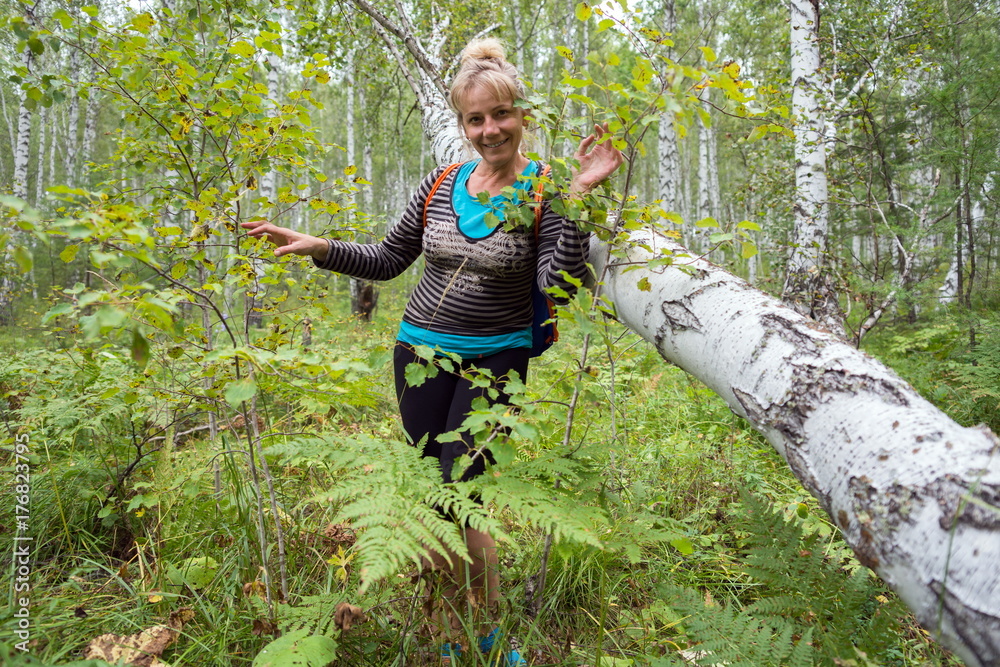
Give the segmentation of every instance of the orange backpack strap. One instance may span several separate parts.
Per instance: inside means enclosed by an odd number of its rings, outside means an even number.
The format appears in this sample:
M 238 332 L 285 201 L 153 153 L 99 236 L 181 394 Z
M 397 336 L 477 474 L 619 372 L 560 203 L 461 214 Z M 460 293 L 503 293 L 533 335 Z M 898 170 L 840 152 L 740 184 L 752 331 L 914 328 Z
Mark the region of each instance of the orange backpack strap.
M 535 189 L 534 196 L 534 201 L 536 202 L 535 211 L 535 226 L 534 226 L 536 242 L 538 241 L 540 230 L 540 225 L 542 213 L 542 203 L 544 196 L 544 184 L 539 180 Z M 551 170 L 549 165 L 545 164 L 539 174 L 540 178 L 548 175 Z
M 447 166 L 433 184 L 424 203 L 423 212 L 423 226 L 426 227 L 427 223 L 427 213 L 430 202 L 441 184 L 451 171 L 452 171 L 463 163 L 454 163 Z

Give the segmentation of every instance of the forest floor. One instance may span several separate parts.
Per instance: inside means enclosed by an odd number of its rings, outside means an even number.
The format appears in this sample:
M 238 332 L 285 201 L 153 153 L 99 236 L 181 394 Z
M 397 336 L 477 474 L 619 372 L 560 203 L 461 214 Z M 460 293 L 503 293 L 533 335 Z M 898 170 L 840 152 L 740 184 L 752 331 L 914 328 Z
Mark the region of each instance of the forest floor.
M 369 325 L 344 319 L 316 332 L 315 349 L 344 361 L 334 396 L 289 396 L 279 384 L 257 395 L 265 433 L 267 471 L 248 462 L 244 423 L 224 421 L 213 443 L 200 409 L 167 433 L 159 406 L 191 388 L 191 369 L 169 368 L 170 353 L 141 372 L 114 346 L 87 350 L 29 331 L 0 332 L 10 353 L 0 364 L 0 391 L 5 401 L 4 469 L 13 482 L 16 434 L 27 434 L 31 524 L 23 527 L 12 483 L 0 515 L 0 535 L 30 535 L 30 566 L 22 570 L 8 548 L 0 558 L 8 604 L 0 619 L 0 660 L 6 665 L 80 665 L 88 649 L 135 639 L 146 653 L 131 664 L 207 665 L 327 664 L 334 651 L 336 665 L 439 665 L 439 637 L 422 610 L 431 587 L 419 581 L 412 563 L 370 582 L 364 575 L 390 557 L 365 550 L 367 526 L 349 523 L 341 513 L 350 500 L 322 501 L 342 484 L 355 483 L 382 459 L 338 459 L 336 451 L 401 440 L 390 389 L 389 349 L 396 321 L 391 308 Z M 497 622 L 518 642 L 529 665 L 608 666 L 701 664 L 958 665 L 913 619 L 873 573 L 860 565 L 827 517 L 772 448 L 713 393 L 611 323 L 605 333 L 617 343 L 590 359 L 578 385 L 566 378 L 581 349 L 580 330 L 564 324 L 562 341 L 533 367 L 526 396 L 552 413 L 529 416 L 536 442 L 519 444 L 503 471 L 544 460 L 548 451 L 574 466 L 561 486 L 539 474 L 527 494 L 563 498 L 555 520 L 585 525 L 546 546 L 549 530 L 541 509 L 487 507 L 506 535 L 499 545 L 503 591 Z M 559 449 L 573 387 L 581 385 L 570 450 Z M 406 496 L 374 471 L 368 495 L 384 494 L 387 506 Z M 275 661 L 260 652 L 279 635 L 298 638 L 296 663 L 281 645 L 270 645 Z M 466 653 L 460 665 L 486 665 L 486 658 Z M 261 568 L 261 532 L 269 568 Z M 539 573 L 547 557 L 543 591 Z M 470 624 L 474 610 L 459 613 Z

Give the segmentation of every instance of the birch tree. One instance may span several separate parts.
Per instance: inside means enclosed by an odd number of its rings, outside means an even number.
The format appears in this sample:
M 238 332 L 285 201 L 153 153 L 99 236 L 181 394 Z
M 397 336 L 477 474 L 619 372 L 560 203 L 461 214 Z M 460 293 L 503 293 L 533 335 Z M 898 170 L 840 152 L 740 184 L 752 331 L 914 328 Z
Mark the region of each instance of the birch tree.
M 818 0 L 791 0 L 791 43 L 792 111 L 795 122 L 795 181 L 794 222 L 792 244 L 783 291 L 783 298 L 800 313 L 810 316 L 836 333 L 843 334 L 844 329 L 835 289 L 827 270 L 826 261 L 829 210 L 825 143 L 822 137 L 824 122 L 820 95 L 819 8 Z
M 42 47 L 37 37 L 30 35 L 26 40 L 21 52 L 21 65 L 19 76 L 24 82 L 17 117 L 17 134 L 14 152 L 13 194 L 17 197 L 27 200 L 28 188 L 28 173 L 32 123 L 32 110 L 36 101 L 29 97 L 30 87 L 28 81 L 34 73 L 34 64 L 36 52 L 41 52 Z M 36 4 L 25 8 L 25 12 L 23 25 L 29 30 L 33 27 Z
M 678 185 L 681 178 L 680 157 L 678 145 L 678 140 L 675 124 L 674 112 L 670 110 L 665 112 L 660 115 L 658 127 L 659 167 L 658 172 L 658 196 L 661 200 L 663 209 L 668 212 L 677 212 L 679 207 L 679 190 Z M 663 30 L 672 38 L 677 29 L 677 22 L 674 0 L 663 0 L 662 7 L 664 26 Z M 672 57 L 672 49 L 668 53 L 668 57 Z
M 649 292 L 639 290 L 636 273 L 625 272 L 627 265 L 685 251 L 662 236 L 642 231 L 632 235 L 632 249 L 619 261 L 596 266 L 620 320 L 656 347 L 661 355 L 703 381 L 770 441 L 805 487 L 820 501 L 862 563 L 876 571 L 913 611 L 920 623 L 972 666 L 996 665 L 1000 659 L 1000 568 L 1000 440 L 984 428 L 961 428 L 882 365 L 736 277 L 705 261 L 695 260 L 676 267 L 642 274 L 652 287 Z

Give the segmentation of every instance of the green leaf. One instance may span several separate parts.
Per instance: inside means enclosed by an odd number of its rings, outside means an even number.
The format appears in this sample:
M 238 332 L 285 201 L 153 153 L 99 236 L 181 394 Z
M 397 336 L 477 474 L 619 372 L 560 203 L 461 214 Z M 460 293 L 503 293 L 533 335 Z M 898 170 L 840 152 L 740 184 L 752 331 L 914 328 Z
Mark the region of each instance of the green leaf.
M 322 635 L 312 635 L 310 629 L 304 628 L 294 632 L 288 633 L 265 646 L 252 662 L 252 667 L 325 667 L 330 664 L 336 659 L 338 643 L 333 639 Z
M 13 252 L 13 257 L 21 273 L 25 274 L 31 271 L 33 264 L 33 259 L 30 250 L 22 246 L 15 246 Z
M 248 400 L 254 396 L 257 392 L 257 387 L 255 382 L 249 378 L 233 381 L 228 384 L 224 393 L 225 400 L 232 406 L 236 407 L 243 401 Z
M 699 47 L 702 51 L 705 58 L 706 62 L 711 63 L 717 61 L 717 56 L 712 48 L 707 46 Z
M 737 229 L 748 229 L 754 231 L 760 231 L 761 227 L 757 223 L 747 220 L 743 220 L 737 224 Z
M 694 546 L 688 538 L 684 537 L 679 537 L 670 541 L 670 545 L 672 546 L 684 555 L 690 555 L 694 553 Z
M 121 326 L 128 318 L 127 314 L 123 311 L 108 305 L 102 305 L 92 315 L 80 318 L 80 322 L 84 332 L 89 339 L 93 339 Z
M 416 362 L 412 362 L 405 367 L 404 376 L 408 386 L 415 387 L 419 387 L 425 382 L 428 377 L 432 377 L 437 374 L 431 370 L 436 371 L 436 367 L 431 364 L 423 364 Z
M 131 27 L 144 34 L 148 33 L 155 23 L 152 15 L 147 12 L 143 12 L 134 16 L 131 22 Z
M 132 339 L 130 352 L 133 360 L 139 367 L 144 369 L 148 363 L 150 356 L 150 346 L 149 341 L 138 329 L 134 329 Z
M 212 557 L 205 556 L 188 558 L 175 564 L 168 564 L 166 571 L 166 577 L 170 583 L 176 586 L 186 585 L 193 589 L 201 589 L 208 585 L 214 578 L 219 568 L 218 562 Z
M 703 228 L 715 228 L 720 227 L 718 223 L 715 219 L 710 217 L 706 217 L 696 222 L 696 227 Z
M 251 57 L 255 52 L 254 46 L 245 41 L 241 40 L 233 44 L 229 49 L 229 53 L 241 56 L 247 58 Z
M 8 195 L 0 195 L 0 205 L 1 205 L 14 210 L 20 213 L 26 206 L 26 202 L 19 198 Z
M 758 253 L 758 249 L 756 244 L 749 242 L 741 241 L 741 256 L 745 259 L 749 259 L 754 256 Z
M 71 304 L 67 303 L 61 303 L 48 310 L 44 315 L 42 319 L 42 324 L 46 324 L 57 317 L 70 313 L 73 309 Z
M 60 253 L 59 258 L 65 263 L 71 263 L 75 258 L 80 248 L 80 244 L 72 244 L 65 247 Z
M 768 124 L 762 124 L 753 128 L 753 129 L 748 135 L 746 140 L 749 142 L 754 142 L 758 141 L 768 133 Z
M 651 291 L 651 284 L 648 277 L 643 276 L 640 280 L 637 285 L 637 287 L 640 291 L 647 292 Z
M 52 17 L 53 18 L 60 22 L 63 29 L 68 29 L 72 26 L 73 20 L 70 14 L 63 9 L 60 8 L 53 12 Z
M 591 17 L 592 13 L 592 9 L 586 2 L 582 2 L 576 5 L 576 16 L 578 20 L 583 21 L 587 21 Z
M 81 10 L 85 13 L 92 17 L 97 17 L 100 9 L 96 6 L 88 5 L 82 7 Z
M 516 448 L 508 442 L 498 442 L 490 445 L 490 451 L 498 465 L 503 466 L 509 465 L 515 460 L 516 454 Z

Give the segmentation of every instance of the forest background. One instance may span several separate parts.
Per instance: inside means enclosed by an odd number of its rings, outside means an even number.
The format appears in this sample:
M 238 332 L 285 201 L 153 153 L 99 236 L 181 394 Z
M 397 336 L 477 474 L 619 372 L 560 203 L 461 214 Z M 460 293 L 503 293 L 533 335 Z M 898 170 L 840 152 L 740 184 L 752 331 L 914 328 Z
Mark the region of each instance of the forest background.
M 477 34 L 501 36 L 531 85 L 539 154 L 559 169 L 594 121 L 609 121 L 629 163 L 580 213 L 599 235 L 649 225 L 777 297 L 786 292 L 804 249 L 836 304 L 842 336 L 888 364 L 959 424 L 1000 426 L 1000 334 L 997 329 L 998 3 L 939 0 L 825 3 L 809 23 L 820 58 L 808 114 L 793 104 L 791 16 L 803 3 L 676 1 L 598 6 L 539 1 L 495 5 L 427 2 L 86 4 L 49 2 L 3 4 L 0 179 L 5 219 L 0 270 L 0 383 L 4 463 L 10 490 L 0 511 L 0 535 L 32 538 L 27 572 L 12 549 L 2 555 L 7 597 L 0 648 L 5 664 L 67 664 L 87 657 L 116 660 L 105 648 L 130 636 L 169 664 L 281 664 L 292 653 L 318 664 L 434 664 L 433 639 L 421 621 L 425 586 L 409 576 L 425 544 L 457 543 L 454 529 L 421 512 L 427 499 L 453 504 L 461 515 L 504 536 L 505 626 L 522 641 L 531 665 L 764 664 L 958 664 L 842 541 L 839 530 L 764 439 L 695 378 L 672 366 L 613 317 L 614 305 L 585 290 L 560 316 L 561 342 L 535 364 L 511 414 L 480 410 L 469 422 L 485 439 L 499 422 L 515 435 L 492 444 L 499 464 L 475 489 L 491 502 L 482 510 L 463 501 L 470 489 L 439 490 L 428 467 L 403 443 L 394 410 L 388 362 L 397 320 L 419 269 L 377 287 L 318 272 L 298 261 L 279 261 L 237 232 L 240 221 L 264 217 L 307 232 L 361 240 L 380 238 L 443 152 L 435 142 L 448 118 L 427 113 L 436 83 L 404 38 L 446 79 L 463 44 Z M 820 240 L 802 243 L 796 129 L 822 128 L 809 147 L 825 149 L 827 191 Z

